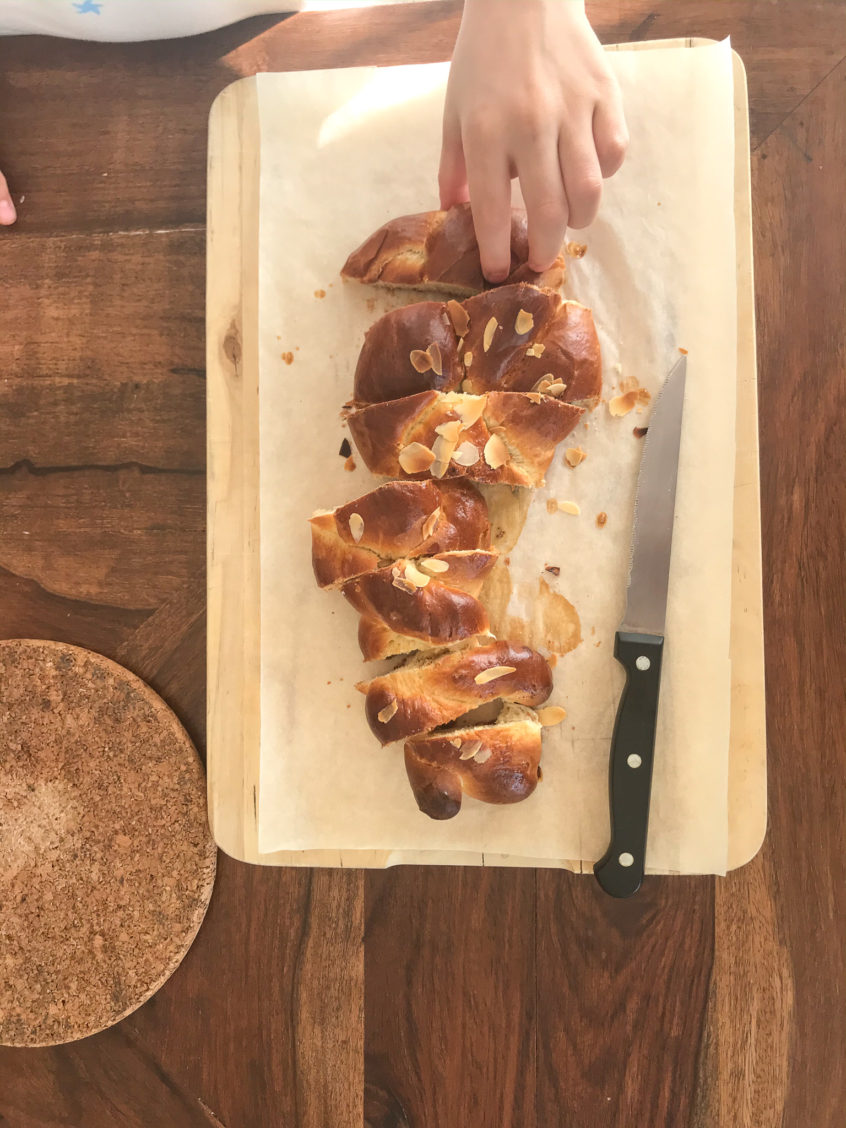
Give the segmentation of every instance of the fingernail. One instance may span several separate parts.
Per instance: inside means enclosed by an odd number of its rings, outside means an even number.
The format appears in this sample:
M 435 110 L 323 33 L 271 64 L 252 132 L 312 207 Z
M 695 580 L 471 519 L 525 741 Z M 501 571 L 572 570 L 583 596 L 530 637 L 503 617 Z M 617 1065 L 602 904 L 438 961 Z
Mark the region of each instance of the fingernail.
M 488 282 L 495 284 L 499 284 L 505 281 L 508 275 L 508 270 L 497 269 L 499 270 L 490 270 L 485 272 L 485 276 Z
M 16 219 L 16 211 L 10 200 L 4 199 L 0 201 L 0 223 L 7 225 L 13 223 Z

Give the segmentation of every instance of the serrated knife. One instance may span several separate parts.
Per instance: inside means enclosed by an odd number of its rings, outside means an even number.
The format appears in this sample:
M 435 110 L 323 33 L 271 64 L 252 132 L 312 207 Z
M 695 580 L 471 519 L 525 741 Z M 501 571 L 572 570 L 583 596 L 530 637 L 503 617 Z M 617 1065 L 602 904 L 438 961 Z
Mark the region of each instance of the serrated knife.
M 593 867 L 600 886 L 610 895 L 621 898 L 634 894 L 640 886 L 644 871 L 670 565 L 678 465 L 686 376 L 686 356 L 682 356 L 668 375 L 651 414 L 637 482 L 626 608 L 623 621 L 615 637 L 614 656 L 626 670 L 626 681 L 617 711 L 610 752 L 609 783 L 611 839 L 607 852 Z

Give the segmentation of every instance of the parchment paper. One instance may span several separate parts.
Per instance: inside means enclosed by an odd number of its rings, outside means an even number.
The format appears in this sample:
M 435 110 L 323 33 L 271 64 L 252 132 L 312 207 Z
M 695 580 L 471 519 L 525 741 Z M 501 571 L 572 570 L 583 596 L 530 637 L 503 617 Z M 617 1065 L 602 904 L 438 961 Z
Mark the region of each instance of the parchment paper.
M 357 617 L 338 594 L 318 592 L 310 572 L 309 514 L 351 500 L 377 483 L 361 466 L 350 474 L 338 452 L 345 433 L 340 420 L 364 331 L 383 311 L 414 296 L 341 283 L 337 273 L 348 252 L 389 216 L 434 208 L 445 65 L 258 76 L 261 135 L 260 373 L 262 680 L 260 850 L 324 848 L 487 852 L 541 858 L 595 860 L 608 844 L 607 758 L 613 720 L 623 678 L 611 650 L 624 605 L 635 479 L 642 445 L 632 428 L 648 424 L 649 408 L 613 419 L 604 402 L 559 450 L 510 559 L 512 617 L 527 617 L 541 575 L 576 607 L 583 642 L 556 662 L 554 701 L 567 707 L 567 721 L 545 734 L 543 783 L 527 802 L 503 809 L 466 801 L 458 818 L 439 824 L 418 813 L 405 776 L 400 745 L 379 749 L 366 724 L 355 682 L 366 675 L 356 640 Z M 732 74 L 729 44 L 609 55 L 623 87 L 632 145 L 624 169 L 606 185 L 600 218 L 577 238 L 589 245 L 585 259 L 571 263 L 566 292 L 593 308 L 603 346 L 605 399 L 633 380 L 655 395 L 682 347 L 690 352 L 647 869 L 680 872 L 725 872 L 730 688 L 729 643 L 736 353 Z M 548 514 L 547 497 L 576 501 L 582 515 Z M 589 457 L 574 471 L 562 460 L 566 445 L 581 445 Z

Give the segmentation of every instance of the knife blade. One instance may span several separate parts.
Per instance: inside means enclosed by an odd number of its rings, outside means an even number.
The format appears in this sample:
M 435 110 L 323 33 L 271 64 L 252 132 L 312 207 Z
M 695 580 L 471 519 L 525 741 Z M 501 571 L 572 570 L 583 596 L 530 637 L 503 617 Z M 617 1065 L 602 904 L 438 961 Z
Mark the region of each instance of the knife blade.
M 637 482 L 626 607 L 623 621 L 615 637 L 614 655 L 627 674 L 616 717 L 609 758 L 609 796 L 612 838 L 606 852 L 593 868 L 600 886 L 613 897 L 628 897 L 639 889 L 644 872 L 654 749 L 658 709 L 674 517 L 677 476 L 688 357 L 682 356 L 671 370 L 657 398 L 650 419 Z

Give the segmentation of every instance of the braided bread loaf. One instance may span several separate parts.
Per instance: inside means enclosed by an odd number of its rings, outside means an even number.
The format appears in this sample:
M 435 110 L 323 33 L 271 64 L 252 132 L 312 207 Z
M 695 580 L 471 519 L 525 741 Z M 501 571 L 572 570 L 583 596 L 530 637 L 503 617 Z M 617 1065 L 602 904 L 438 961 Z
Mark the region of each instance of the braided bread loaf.
M 598 401 L 602 379 L 599 346 L 590 310 L 525 280 L 557 282 L 563 274 L 563 258 L 541 279 L 526 270 L 525 217 L 516 216 L 512 229 L 512 285 L 485 291 L 468 206 L 447 212 L 404 217 L 385 225 L 351 255 L 342 273 L 346 278 L 478 294 L 464 302 L 422 302 L 392 311 L 368 329 L 356 368 L 353 400 L 344 409 L 352 436 L 368 470 L 393 479 L 347 504 L 311 517 L 313 567 L 319 587 L 338 588 L 360 616 L 358 642 L 367 661 L 411 654 L 397 667 L 361 683 L 369 726 L 382 744 L 403 740 L 406 769 L 417 804 L 432 819 L 447 819 L 459 812 L 464 794 L 489 803 L 514 803 L 530 795 L 540 778 L 541 716 L 535 711 L 552 693 L 552 674 L 546 658 L 530 648 L 494 637 L 479 592 L 496 559 L 486 502 L 467 478 L 485 484 L 533 487 L 541 484 L 557 445 Z M 495 723 L 470 723 L 467 713 L 496 701 L 503 703 Z
M 444 211 L 435 211 L 397 217 L 389 221 L 372 234 L 349 257 L 341 272 L 345 279 L 397 287 L 424 288 L 465 295 L 488 289 L 489 284 L 483 276 L 470 205 L 465 202 Z M 528 281 L 557 288 L 564 282 L 565 261 L 562 253 L 549 269 L 539 274 L 528 269 L 528 232 L 525 212 L 514 209 L 511 220 L 511 269 L 506 282 Z

